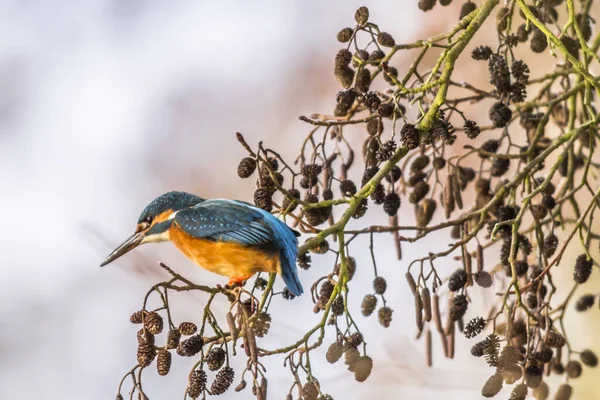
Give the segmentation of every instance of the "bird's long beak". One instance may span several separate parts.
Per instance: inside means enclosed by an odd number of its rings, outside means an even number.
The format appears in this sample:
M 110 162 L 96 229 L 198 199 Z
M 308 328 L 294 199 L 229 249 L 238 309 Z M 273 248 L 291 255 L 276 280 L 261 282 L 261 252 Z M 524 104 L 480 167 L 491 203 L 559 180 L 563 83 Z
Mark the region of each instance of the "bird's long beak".
M 110 263 L 132 250 L 136 247 L 141 243 L 145 236 L 145 231 L 141 231 L 135 233 L 119 246 L 104 260 L 100 266 L 102 267 Z

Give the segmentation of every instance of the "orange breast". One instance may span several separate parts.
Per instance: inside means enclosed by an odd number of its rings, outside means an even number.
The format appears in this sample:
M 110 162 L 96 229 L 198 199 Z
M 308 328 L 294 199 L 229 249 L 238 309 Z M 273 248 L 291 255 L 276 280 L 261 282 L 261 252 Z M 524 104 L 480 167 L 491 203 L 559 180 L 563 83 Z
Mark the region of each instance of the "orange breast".
M 183 231 L 175 224 L 169 229 L 170 239 L 179 250 L 198 265 L 214 273 L 230 277 L 241 276 L 248 277 L 258 272 L 279 272 L 279 259 L 277 254 L 270 254 L 251 247 L 241 245 L 233 243 L 221 242 L 216 242 L 204 239 L 194 238 Z

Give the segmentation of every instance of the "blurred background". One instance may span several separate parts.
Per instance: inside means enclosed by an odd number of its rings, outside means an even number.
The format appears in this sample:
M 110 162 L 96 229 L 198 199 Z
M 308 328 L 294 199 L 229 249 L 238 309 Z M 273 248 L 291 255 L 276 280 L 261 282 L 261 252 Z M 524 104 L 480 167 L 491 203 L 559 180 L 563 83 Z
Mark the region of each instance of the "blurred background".
M 169 190 L 185 190 L 202 196 L 252 200 L 253 181 L 241 181 L 236 174 L 237 163 L 245 154 L 233 135 L 239 130 L 253 146 L 260 140 L 289 158 L 295 155 L 307 129 L 296 117 L 332 110 L 338 86 L 332 72 L 337 30 L 353 23 L 354 10 L 363 4 L 370 8 L 372 20 L 394 35 L 397 43 L 414 41 L 444 31 L 457 21 L 459 3 L 426 15 L 417 10 L 416 1 L 208 1 L 102 0 L 49 2 L 30 0 L 0 0 L 0 183 L 5 220 L 0 236 L 0 399 L 113 399 L 120 379 L 136 362 L 136 326 L 129 324 L 129 315 L 141 307 L 143 297 L 150 286 L 168 277 L 156 264 L 160 259 L 196 282 L 210 284 L 223 283 L 223 279 L 196 268 L 168 244 L 143 248 L 103 269 L 97 267 L 111 249 L 131 233 L 140 211 L 154 196 Z M 327 365 L 323 351 L 311 361 L 325 391 L 337 399 L 361 399 L 368 397 L 415 399 L 478 399 L 482 383 L 493 372 L 469 356 L 470 343 L 459 341 L 454 362 L 445 360 L 436 353 L 434 368 L 425 367 L 423 343 L 415 341 L 412 298 L 402 278 L 407 263 L 395 261 L 393 246 L 384 240 L 377 253 L 393 290 L 388 297 L 395 311 L 392 326 L 387 330 L 359 315 L 375 365 L 371 378 L 360 385 L 342 364 Z M 272 307 L 273 329 L 261 345 L 271 349 L 296 340 L 321 317 L 313 314 L 309 295 L 289 302 L 277 297 Z M 152 399 L 182 398 L 191 361 L 175 357 L 171 374 L 160 378 L 151 367 L 145 374 L 144 388 Z M 281 357 L 268 360 L 270 398 L 283 399 L 292 381 Z M 176 320 L 198 319 L 206 298 L 185 292 L 176 298 Z M 315 257 L 311 271 L 300 271 L 306 286 L 332 264 L 328 257 Z M 372 271 L 359 271 L 355 280 L 356 306 L 371 284 Z M 250 390 L 238 394 L 230 390 L 223 399 L 251 399 Z M 464 72 L 465 76 L 486 81 L 486 69 Z M 397 57 L 395 66 L 403 69 L 410 61 L 409 54 Z

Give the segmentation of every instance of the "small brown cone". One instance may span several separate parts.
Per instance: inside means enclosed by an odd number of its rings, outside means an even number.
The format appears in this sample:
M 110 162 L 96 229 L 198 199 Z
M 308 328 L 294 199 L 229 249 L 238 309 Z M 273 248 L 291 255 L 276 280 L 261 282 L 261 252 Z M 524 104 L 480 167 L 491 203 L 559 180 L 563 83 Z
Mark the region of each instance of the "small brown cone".
M 150 312 L 145 316 L 144 321 L 144 327 L 151 333 L 156 335 L 162 332 L 164 324 L 162 318 L 159 314 L 154 312 Z
M 197 330 L 197 328 L 195 324 L 191 322 L 182 322 L 179 326 L 179 328 L 178 328 L 182 335 L 187 336 L 189 336 L 195 334 Z
M 211 386 L 211 393 L 214 395 L 219 395 L 224 393 L 228 390 L 232 383 L 234 378 L 235 374 L 232 368 L 227 366 L 219 370 Z
M 560 385 L 555 395 L 554 400 L 569 400 L 571 397 L 572 393 L 572 389 L 571 385 L 570 385 L 566 383 Z
M 149 366 L 155 358 L 156 354 L 156 350 L 153 344 L 139 344 L 137 352 L 137 356 L 138 364 L 143 367 Z
M 134 324 L 141 324 L 143 319 L 143 316 L 146 312 L 144 310 L 140 310 L 135 312 L 130 316 L 130 322 Z
M 496 373 L 489 378 L 484 385 L 481 392 L 483 397 L 489 398 L 493 397 L 500 392 L 501 388 L 502 390 L 503 380 L 501 373 Z
M 326 353 L 326 360 L 331 364 L 335 363 L 340 359 L 343 354 L 343 346 L 342 344 L 338 342 L 333 342 L 329 347 Z
M 170 370 L 172 360 L 172 356 L 170 352 L 167 350 L 163 350 L 158 351 L 157 362 L 157 368 L 158 374 L 162 376 L 167 375 Z
M 359 382 L 364 382 L 370 375 L 372 370 L 373 364 L 372 358 L 368 356 L 364 356 L 359 358 L 356 362 L 354 367 L 354 371 L 355 379 Z

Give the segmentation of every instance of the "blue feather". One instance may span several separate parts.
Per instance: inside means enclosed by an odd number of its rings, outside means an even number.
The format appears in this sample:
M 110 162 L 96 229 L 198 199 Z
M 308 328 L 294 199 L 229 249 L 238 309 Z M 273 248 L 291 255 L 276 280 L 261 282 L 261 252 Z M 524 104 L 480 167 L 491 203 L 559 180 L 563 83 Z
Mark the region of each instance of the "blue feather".
M 264 216 L 266 223 L 271 227 L 274 238 L 274 242 L 279 249 L 280 262 L 281 266 L 281 275 L 287 287 L 296 297 L 303 293 L 303 289 L 298 276 L 297 271 L 296 261 L 298 253 L 298 243 L 297 238 L 293 231 L 283 222 L 268 212 L 261 209 L 259 209 Z
M 295 232 L 283 222 L 268 212 L 244 202 L 231 200 L 211 199 L 198 204 L 194 207 L 185 209 L 178 212 L 175 217 L 176 224 L 193 237 L 237 243 L 247 246 L 259 246 L 268 245 L 278 252 L 281 266 L 281 275 L 286 285 L 292 294 L 298 296 L 304 292 L 297 274 L 296 262 L 298 250 L 298 243 Z

